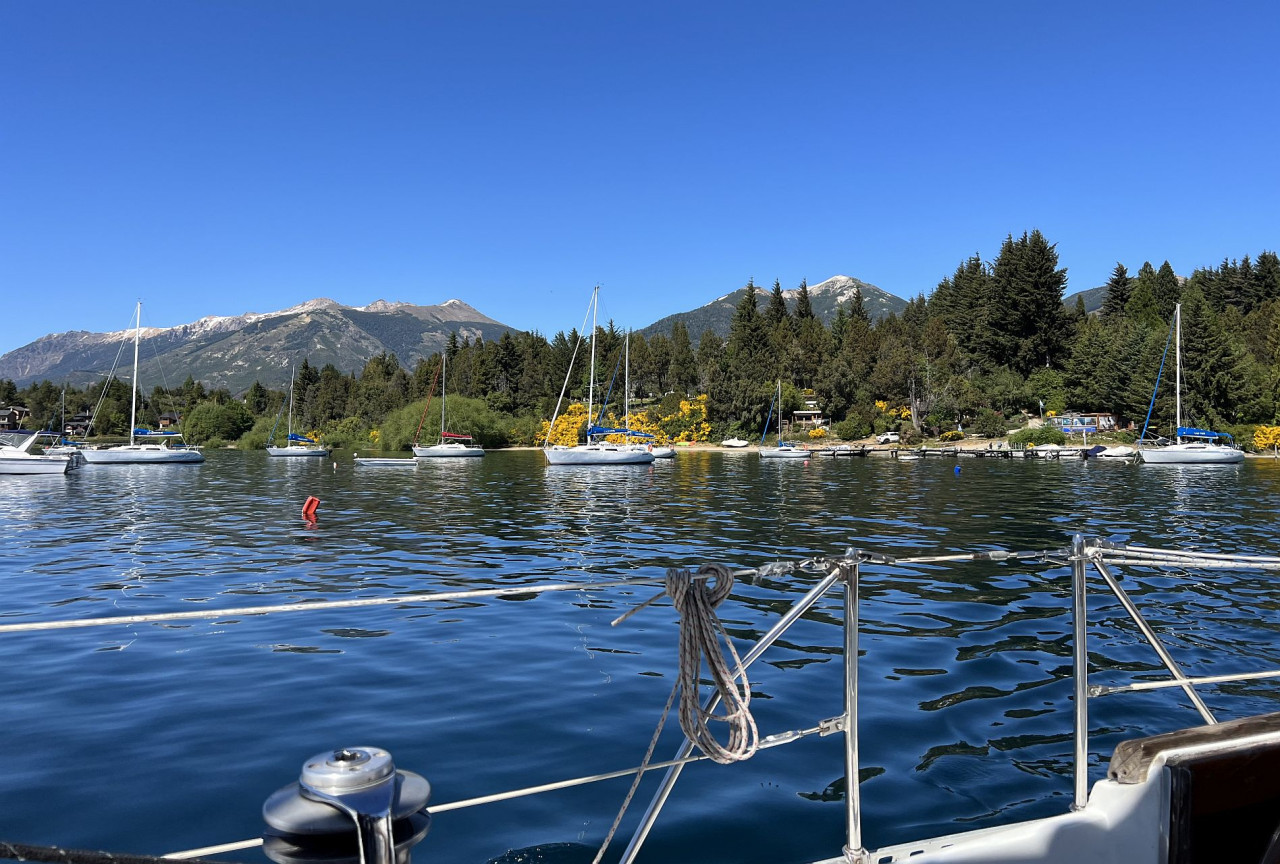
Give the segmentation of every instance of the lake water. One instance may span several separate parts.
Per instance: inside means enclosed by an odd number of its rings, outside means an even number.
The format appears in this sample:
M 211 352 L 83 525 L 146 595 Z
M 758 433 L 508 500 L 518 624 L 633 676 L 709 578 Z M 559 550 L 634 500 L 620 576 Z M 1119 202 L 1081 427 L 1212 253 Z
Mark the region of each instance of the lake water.
M 901 556 L 983 548 L 1062 548 L 1075 532 L 1152 545 L 1257 553 L 1279 551 L 1280 465 L 1266 460 L 1206 469 L 1100 463 L 859 459 L 765 462 L 748 453 L 690 451 L 642 468 L 547 468 L 538 452 L 495 452 L 480 460 L 443 460 L 408 470 L 217 451 L 199 466 L 88 466 L 63 478 L 11 477 L 0 483 L 0 624 L 570 581 L 607 581 L 715 561 L 743 567 L 860 547 Z M 433 782 L 433 804 L 639 764 L 672 684 L 676 663 L 676 614 L 665 600 L 612 628 L 608 622 L 655 591 L 643 588 L 101 628 L 0 636 L 7 780 L 0 794 L 0 840 L 154 854 L 250 838 L 262 832 L 261 804 L 272 791 L 295 780 L 304 758 L 335 747 L 375 744 Z M 1035 563 L 960 567 L 874 567 L 864 570 L 861 721 L 865 841 L 875 846 L 1066 811 L 1072 797 L 1069 568 Z M 805 862 L 838 855 L 844 839 L 842 741 L 814 736 L 735 765 L 687 767 L 640 857 L 649 862 Z M 1270 575 L 1127 570 L 1125 582 L 1190 674 L 1214 674 L 1280 666 L 1280 595 Z M 415 861 L 485 862 L 541 845 L 503 860 L 589 862 L 628 789 L 626 779 L 437 815 Z M 762 735 L 807 727 L 842 712 L 839 592 L 823 600 L 752 668 L 753 707 Z M 1180 693 L 1111 696 L 1091 703 L 1095 781 L 1117 740 L 1198 723 Z M 1101 593 L 1092 600 L 1091 656 L 1101 684 L 1157 671 L 1157 659 Z M 719 613 L 741 646 L 764 633 L 817 578 L 799 573 L 739 585 Z M 1278 708 L 1276 685 L 1249 684 L 1204 691 L 1222 719 Z M 615 861 L 658 780 L 644 783 L 609 857 Z M 668 758 L 680 743 L 673 717 L 656 753 Z M 309 495 L 321 499 L 314 528 L 299 517 Z M 237 861 L 265 861 L 258 849 L 230 854 Z

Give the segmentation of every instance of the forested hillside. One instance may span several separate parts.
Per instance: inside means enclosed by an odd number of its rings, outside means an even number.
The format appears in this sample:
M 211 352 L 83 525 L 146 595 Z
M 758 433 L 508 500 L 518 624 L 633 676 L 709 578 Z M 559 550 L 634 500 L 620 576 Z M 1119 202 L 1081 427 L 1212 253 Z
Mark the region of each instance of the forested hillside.
M 596 330 L 598 401 L 609 392 L 609 411 L 621 414 L 623 381 L 629 380 L 632 404 L 647 412 L 640 420 L 672 440 L 717 440 L 730 434 L 759 435 L 779 378 L 784 382 L 783 414 L 801 407 L 801 390 L 811 390 L 836 433 L 852 439 L 897 424 L 911 437 L 958 429 L 1000 435 L 1022 412 L 1103 411 L 1142 426 L 1166 345 L 1175 304 L 1183 304 L 1184 421 L 1228 430 L 1275 421 L 1280 390 L 1280 264 L 1274 251 L 1228 260 L 1180 279 L 1168 264 L 1142 263 L 1133 274 L 1117 263 L 1098 314 L 1062 306 L 1067 277 L 1054 245 L 1038 231 L 1006 237 L 994 258 L 962 260 L 929 297 L 916 297 L 900 314 L 873 321 L 857 296 L 839 308 L 829 326 L 816 316 L 804 284 L 790 308 L 778 284 L 768 293 L 749 283 L 735 309 L 727 339 L 712 332 L 689 333 L 678 320 L 667 333 L 629 337 L 629 374 L 621 365 L 628 337 L 610 323 Z M 565 384 L 569 399 L 586 402 L 588 342 L 576 330 L 552 337 L 507 332 L 494 341 L 451 337 L 447 346 L 450 426 L 490 447 L 535 443 Z M 305 363 L 299 368 L 294 422 L 334 445 L 405 449 L 421 428 L 439 428 L 438 395 L 423 420 L 429 394 L 438 394 L 439 353 L 422 359 L 408 370 L 390 353 L 372 358 L 357 375 Z M 241 399 L 188 382 L 167 403 L 157 391 L 144 401 L 143 422 L 154 427 L 160 412 L 176 409 L 191 440 L 263 445 L 286 395 L 255 383 Z M 65 393 L 66 415 L 97 408 L 96 435 L 124 434 L 128 420 L 128 388 L 118 382 Z M 0 380 L 0 402 L 30 407 L 33 425 L 59 428 L 64 390 L 48 381 L 21 389 Z M 1163 388 L 1154 406 L 1153 423 L 1168 429 L 1172 413 L 1172 388 Z

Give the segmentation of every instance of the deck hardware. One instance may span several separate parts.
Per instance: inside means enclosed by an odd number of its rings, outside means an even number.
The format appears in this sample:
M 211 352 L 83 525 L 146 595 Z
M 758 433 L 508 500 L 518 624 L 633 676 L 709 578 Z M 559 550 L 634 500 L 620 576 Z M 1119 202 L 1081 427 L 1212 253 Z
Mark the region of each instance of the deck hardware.
M 264 852 L 278 864 L 299 864 L 304 861 L 328 864 L 408 864 L 410 850 L 427 833 L 431 817 L 424 811 L 430 796 L 430 783 L 418 774 L 397 770 L 388 751 L 375 747 L 349 747 L 318 754 L 305 761 L 298 781 L 274 792 L 263 806 L 263 816 L 271 830 L 264 834 Z

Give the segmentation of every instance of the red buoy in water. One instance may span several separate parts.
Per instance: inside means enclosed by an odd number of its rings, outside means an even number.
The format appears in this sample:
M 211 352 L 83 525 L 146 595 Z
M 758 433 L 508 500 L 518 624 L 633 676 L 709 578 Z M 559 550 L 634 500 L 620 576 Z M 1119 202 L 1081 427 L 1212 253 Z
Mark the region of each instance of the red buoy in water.
M 305 520 L 312 522 L 316 521 L 316 510 L 319 504 L 319 499 L 313 496 L 309 496 L 306 500 L 302 509 L 302 515 Z

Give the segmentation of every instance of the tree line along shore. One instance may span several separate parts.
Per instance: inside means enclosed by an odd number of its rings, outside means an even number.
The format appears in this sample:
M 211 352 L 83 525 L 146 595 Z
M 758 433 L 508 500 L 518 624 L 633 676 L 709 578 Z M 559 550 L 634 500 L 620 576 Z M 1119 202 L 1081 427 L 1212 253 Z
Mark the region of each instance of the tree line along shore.
M 1033 418 L 1072 411 L 1112 414 L 1121 429 L 1140 430 L 1150 414 L 1150 428 L 1169 435 L 1173 421 L 1172 357 L 1165 354 L 1174 307 L 1182 304 L 1183 422 L 1230 433 L 1248 448 L 1258 428 L 1276 424 L 1280 406 L 1280 260 L 1270 250 L 1177 276 L 1169 264 L 1115 265 L 1100 310 L 1086 315 L 1082 297 L 1069 309 L 1062 304 L 1068 277 L 1053 245 L 1038 230 L 1005 237 L 995 258 L 968 257 L 929 294 L 910 299 L 902 313 L 872 321 L 856 295 L 826 324 L 814 314 L 805 282 L 789 306 L 777 280 L 769 291 L 749 280 L 725 339 L 709 330 L 695 336 L 677 321 L 668 334 L 629 334 L 610 321 L 596 328 L 597 410 L 608 391 L 605 425 L 621 425 L 624 381 L 630 386 L 631 427 L 654 434 L 662 441 L 716 443 L 728 437 L 759 439 L 767 416 L 787 420 L 788 438 L 857 441 L 887 430 L 899 431 L 904 445 L 937 438 L 1003 437 Z M 559 411 L 579 417 L 571 435 L 583 435 L 586 395 L 589 372 L 583 334 L 573 330 L 547 338 L 537 333 L 506 333 L 498 340 L 448 338 L 448 427 L 489 448 L 538 445 L 544 440 L 568 371 L 567 403 Z M 440 431 L 439 353 L 406 370 L 393 354 L 381 354 L 353 373 L 299 362 L 294 389 L 293 427 L 338 448 L 406 450 L 414 440 L 430 440 Z M 181 431 L 190 443 L 262 448 L 275 427 L 290 394 L 255 383 L 240 395 L 189 379 L 174 391 L 140 394 L 139 425 L 158 429 L 164 414 L 181 417 Z M 64 417 L 96 412 L 92 434 L 100 438 L 128 435 L 130 387 L 118 379 L 79 389 L 46 380 L 22 388 L 0 379 L 0 403 L 27 406 L 31 428 L 59 429 Z M 796 412 L 816 408 L 823 420 L 814 427 L 791 422 Z M 1160 392 L 1151 400 L 1163 358 L 1166 366 Z M 773 405 L 778 380 L 782 381 L 781 406 Z

